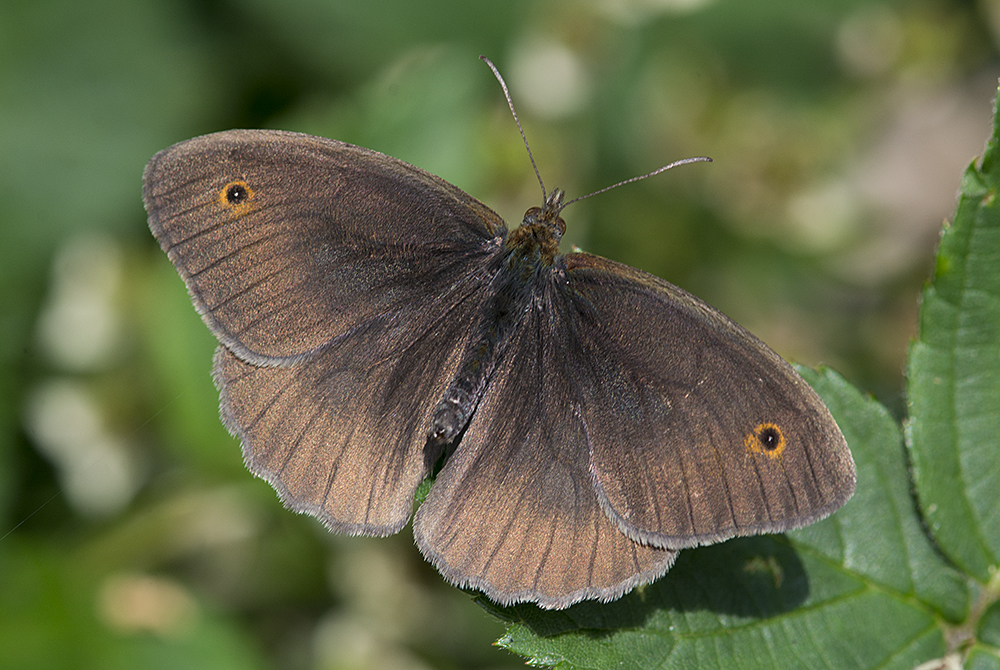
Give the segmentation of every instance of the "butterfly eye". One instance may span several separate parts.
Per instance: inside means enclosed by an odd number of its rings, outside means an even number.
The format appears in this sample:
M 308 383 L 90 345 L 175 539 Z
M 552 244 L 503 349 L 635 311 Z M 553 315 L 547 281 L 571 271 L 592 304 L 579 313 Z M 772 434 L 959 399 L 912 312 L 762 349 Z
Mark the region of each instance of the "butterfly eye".
M 232 207 L 240 205 L 250 200 L 253 196 L 253 192 L 244 181 L 234 181 L 226 185 L 220 192 L 219 199 L 224 205 Z
M 749 452 L 760 454 L 765 454 L 773 459 L 781 455 L 785 447 L 785 439 L 783 433 L 778 425 L 769 422 L 758 424 L 754 429 L 745 439 L 745 445 Z

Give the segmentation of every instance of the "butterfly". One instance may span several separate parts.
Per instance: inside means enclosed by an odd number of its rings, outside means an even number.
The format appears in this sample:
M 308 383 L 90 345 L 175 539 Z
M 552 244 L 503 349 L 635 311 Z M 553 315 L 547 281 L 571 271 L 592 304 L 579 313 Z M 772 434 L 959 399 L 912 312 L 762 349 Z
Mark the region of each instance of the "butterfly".
M 754 336 L 696 297 L 650 274 L 592 254 L 561 252 L 563 190 L 553 191 L 512 230 L 486 205 L 433 174 L 377 152 L 330 139 L 282 131 L 236 130 L 190 139 L 158 153 L 145 168 L 143 194 L 151 230 L 183 279 L 204 322 L 220 342 L 213 365 L 223 422 L 241 440 L 247 468 L 274 486 L 286 507 L 318 517 L 333 532 L 384 537 L 402 530 L 412 515 L 414 493 L 425 477 L 437 475 L 412 524 L 417 547 L 450 583 L 480 590 L 497 603 L 533 602 L 544 608 L 564 608 L 585 599 L 611 600 L 668 572 L 679 550 L 739 536 L 786 531 L 828 516 L 853 494 L 855 466 L 842 434 L 821 399 L 789 365 Z

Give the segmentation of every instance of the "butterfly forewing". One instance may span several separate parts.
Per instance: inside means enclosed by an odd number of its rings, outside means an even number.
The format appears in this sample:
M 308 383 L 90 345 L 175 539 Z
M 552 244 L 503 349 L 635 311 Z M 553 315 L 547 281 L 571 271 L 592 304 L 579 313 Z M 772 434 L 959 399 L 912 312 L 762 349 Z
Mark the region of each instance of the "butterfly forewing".
M 307 354 L 360 324 L 426 296 L 433 296 L 461 282 L 479 281 L 485 260 L 497 252 L 506 230 L 500 217 L 460 190 L 435 176 L 375 152 L 336 141 L 286 132 L 238 130 L 196 138 L 162 151 L 149 162 L 144 175 L 144 196 L 152 231 L 181 274 L 203 319 L 224 344 L 248 362 L 269 363 Z
M 720 541 L 733 536 L 782 531 L 810 523 L 838 508 L 854 492 L 855 468 L 842 435 L 822 402 L 791 367 L 753 336 L 703 302 L 658 278 L 587 253 L 567 256 L 567 282 L 561 285 L 566 325 L 584 349 L 571 369 L 588 440 L 592 476 L 603 505 L 622 531 L 634 539 L 673 549 Z

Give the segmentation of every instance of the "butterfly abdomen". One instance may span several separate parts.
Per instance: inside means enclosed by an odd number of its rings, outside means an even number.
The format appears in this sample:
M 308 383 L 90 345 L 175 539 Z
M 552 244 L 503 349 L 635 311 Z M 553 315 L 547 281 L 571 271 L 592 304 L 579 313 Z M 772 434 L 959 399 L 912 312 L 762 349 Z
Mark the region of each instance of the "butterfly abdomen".
M 429 434 L 430 439 L 440 444 L 450 443 L 462 432 L 477 407 L 491 375 L 504 354 L 512 333 L 516 332 L 525 315 L 540 267 L 537 255 L 508 250 L 507 255 L 491 285 L 492 296 L 484 306 L 476 330 L 478 334 L 467 347 L 455 377 L 435 409 Z

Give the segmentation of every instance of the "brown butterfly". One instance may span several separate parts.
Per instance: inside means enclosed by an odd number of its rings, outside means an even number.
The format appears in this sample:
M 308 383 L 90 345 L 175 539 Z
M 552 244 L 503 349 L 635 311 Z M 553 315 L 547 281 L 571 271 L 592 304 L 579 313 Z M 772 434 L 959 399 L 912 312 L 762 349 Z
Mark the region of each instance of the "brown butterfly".
M 186 283 L 198 312 L 220 342 L 214 364 L 224 423 L 241 440 L 248 469 L 273 485 L 288 508 L 314 515 L 335 532 L 382 536 L 399 532 L 411 516 L 414 490 L 440 465 L 435 482 L 413 521 L 417 547 L 451 583 L 480 590 L 499 604 L 530 600 L 545 608 L 563 608 L 584 599 L 611 600 L 666 573 L 679 550 L 740 536 L 784 531 L 814 522 L 839 508 L 855 491 L 855 468 L 846 442 L 823 402 L 788 364 L 752 335 L 698 298 L 652 275 L 595 255 L 561 252 L 563 191 L 555 190 L 512 231 L 484 204 L 436 176 L 383 154 L 333 140 L 280 131 L 233 130 L 184 141 L 157 154 L 145 168 L 143 192 L 150 228 Z

